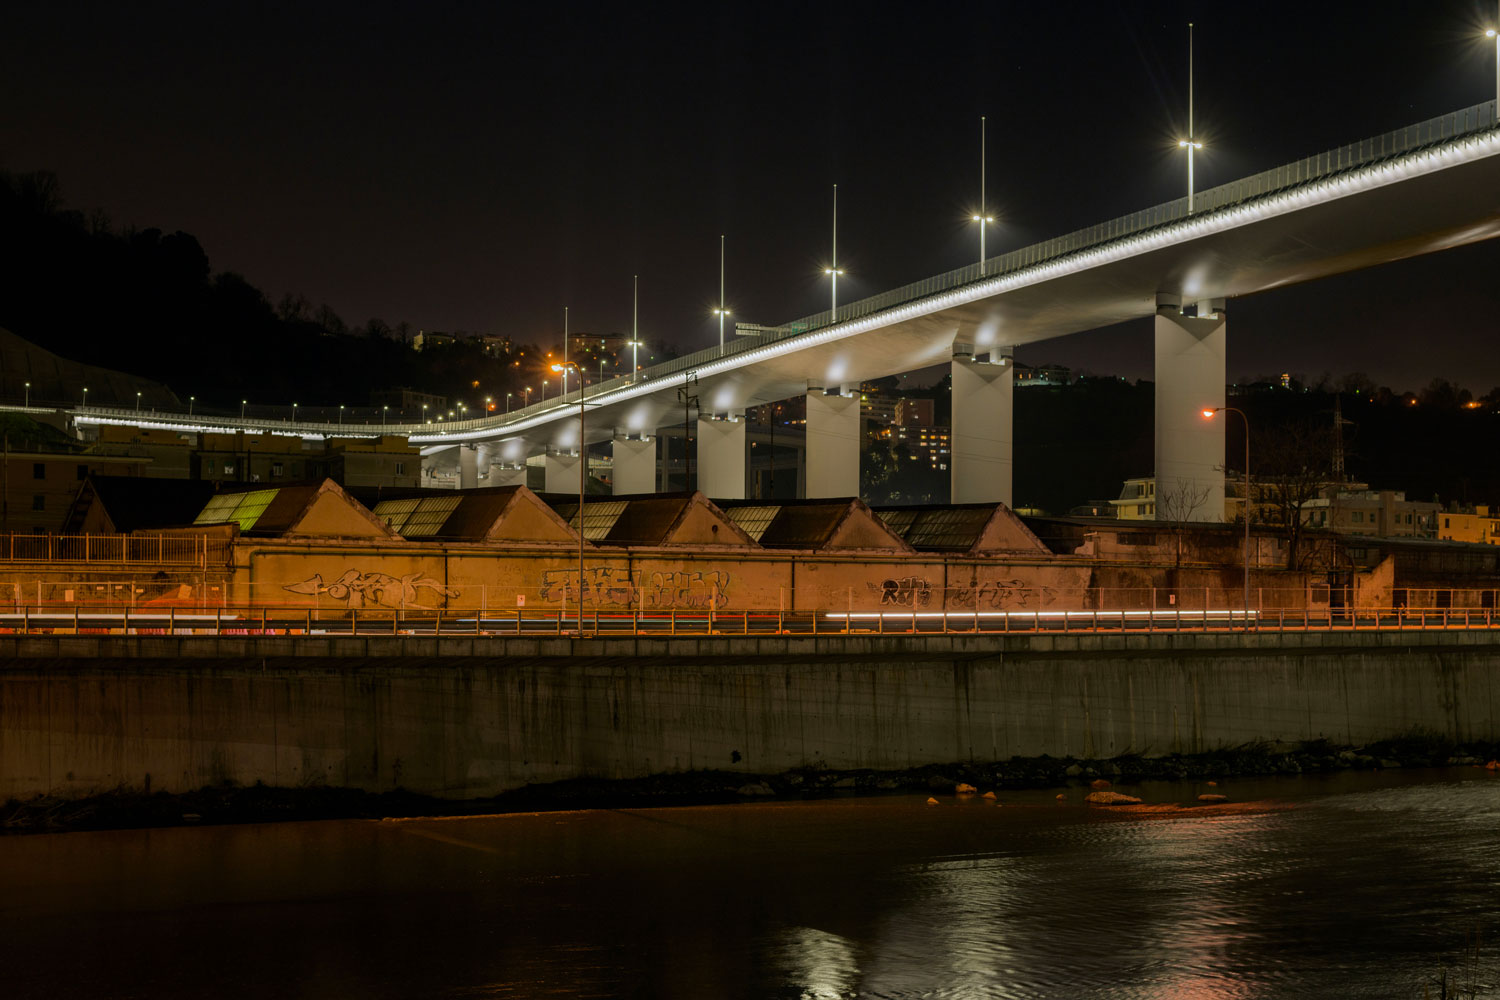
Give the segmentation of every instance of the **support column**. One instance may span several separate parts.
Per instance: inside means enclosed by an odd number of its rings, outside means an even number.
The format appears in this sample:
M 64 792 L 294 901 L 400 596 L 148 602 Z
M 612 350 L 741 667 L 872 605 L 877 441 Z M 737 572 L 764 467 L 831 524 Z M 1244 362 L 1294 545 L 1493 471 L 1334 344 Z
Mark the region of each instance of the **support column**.
M 649 436 L 637 439 L 616 435 L 612 443 L 613 480 L 612 489 L 614 496 L 655 493 L 657 464 L 657 440 Z
M 522 486 L 526 484 L 527 471 L 525 466 L 491 465 L 487 486 L 495 487 Z
M 459 451 L 460 489 L 476 489 L 478 485 L 478 448 L 472 445 L 461 445 Z
M 578 454 L 570 452 L 557 453 L 549 450 L 545 457 L 544 493 L 570 494 L 576 496 L 579 490 L 579 463 L 582 459 Z
M 718 418 L 699 418 L 697 425 L 697 449 L 696 464 L 697 488 L 711 499 L 744 499 L 746 495 L 747 463 L 746 422 L 741 414 Z
M 956 353 L 951 365 L 952 424 L 950 442 L 949 465 L 952 503 L 1001 503 L 1012 506 L 1012 424 L 1014 365 L 1009 348 L 993 350 L 988 361 L 979 362 L 970 355 Z
M 1161 295 L 1154 321 L 1155 345 L 1155 480 L 1157 520 L 1220 521 L 1224 519 L 1225 414 L 1207 420 L 1202 412 L 1225 405 L 1227 324 L 1221 299 L 1198 304 L 1198 316 L 1185 316 L 1175 300 Z
M 857 497 L 860 493 L 860 403 L 857 387 L 845 386 L 840 395 L 831 395 L 821 388 L 809 386 L 806 397 L 807 498 Z

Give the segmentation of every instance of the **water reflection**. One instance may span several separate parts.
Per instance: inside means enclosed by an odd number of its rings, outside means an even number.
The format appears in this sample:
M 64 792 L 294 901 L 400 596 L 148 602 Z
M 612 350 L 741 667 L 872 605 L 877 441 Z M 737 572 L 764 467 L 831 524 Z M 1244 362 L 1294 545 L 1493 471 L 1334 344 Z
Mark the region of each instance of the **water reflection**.
M 1161 806 L 1123 813 L 1054 804 L 1049 793 L 1006 795 L 1004 807 L 950 798 L 934 809 L 914 797 L 381 823 L 349 822 L 0 838 L 0 953 L 7 957 L 6 997 L 533 997 L 1014 998 L 1091 996 L 1113 998 L 1415 997 L 1471 932 L 1493 928 L 1500 905 L 1500 783 L 1482 771 L 1241 782 L 1228 789 L 1239 805 L 1204 809 Z M 1196 787 L 1163 785 L 1144 790 L 1151 803 L 1192 802 Z M 1499 978 L 1493 956 L 1484 952 L 1471 973 L 1484 982 Z

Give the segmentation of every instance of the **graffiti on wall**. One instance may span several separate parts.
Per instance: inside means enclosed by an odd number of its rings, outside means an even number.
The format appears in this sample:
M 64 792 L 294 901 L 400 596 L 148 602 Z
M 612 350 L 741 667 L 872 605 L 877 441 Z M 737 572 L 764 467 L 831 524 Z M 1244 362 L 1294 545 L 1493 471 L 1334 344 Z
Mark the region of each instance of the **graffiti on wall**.
M 697 609 L 722 608 L 728 605 L 731 574 L 725 570 L 699 571 L 653 571 L 644 582 L 638 581 L 634 573 L 613 567 L 596 567 L 584 570 L 582 604 L 600 606 Z M 542 573 L 540 597 L 543 601 L 556 604 L 579 602 L 579 572 L 575 569 L 553 569 Z
M 1002 580 L 982 581 L 975 586 L 955 587 L 950 593 L 948 605 L 950 610 L 974 609 L 976 605 L 981 610 L 993 610 L 1023 608 L 1038 608 L 1051 604 L 1057 598 L 1051 587 L 1029 587 L 1019 578 Z
M 284 590 L 292 593 L 327 598 L 344 603 L 349 608 L 377 607 L 428 609 L 433 605 L 418 600 L 460 596 L 459 589 L 446 587 L 441 581 L 421 573 L 410 573 L 399 577 L 380 572 L 366 573 L 350 568 L 334 580 L 325 584 L 320 573 L 298 583 L 284 586 Z
M 879 605 L 884 606 L 895 606 L 913 608 L 924 608 L 930 604 L 933 588 L 927 578 L 912 576 L 898 578 L 888 578 L 879 583 L 867 582 L 867 586 L 870 590 L 879 592 Z
M 728 590 L 731 578 L 729 572 L 722 570 L 706 571 L 673 571 L 655 572 L 651 573 L 650 601 L 658 607 L 687 608 L 722 608 L 728 604 Z
M 632 606 L 636 599 L 636 588 L 630 572 L 612 567 L 595 567 L 585 570 L 583 604 Z M 543 601 L 555 603 L 578 603 L 579 575 L 578 570 L 556 569 L 542 572 L 540 596 Z

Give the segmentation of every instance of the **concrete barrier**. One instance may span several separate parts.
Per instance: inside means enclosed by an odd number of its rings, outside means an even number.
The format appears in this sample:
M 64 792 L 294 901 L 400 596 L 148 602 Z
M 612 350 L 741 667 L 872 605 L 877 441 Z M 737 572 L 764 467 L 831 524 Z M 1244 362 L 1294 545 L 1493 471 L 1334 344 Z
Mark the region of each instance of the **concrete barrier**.
M 378 792 L 397 788 L 453 798 L 483 797 L 532 783 L 580 777 L 622 778 L 700 768 L 770 772 L 801 766 L 903 768 L 937 762 L 1041 755 L 1093 757 L 1197 751 L 1260 740 L 1364 743 L 1422 728 L 1462 741 L 1500 738 L 1500 640 L 1486 632 L 1433 633 L 1042 635 L 703 638 L 127 637 L 41 636 L 5 638 L 0 671 L 0 799 L 46 794 L 74 798 L 123 787 L 180 792 L 223 782 L 339 786 Z

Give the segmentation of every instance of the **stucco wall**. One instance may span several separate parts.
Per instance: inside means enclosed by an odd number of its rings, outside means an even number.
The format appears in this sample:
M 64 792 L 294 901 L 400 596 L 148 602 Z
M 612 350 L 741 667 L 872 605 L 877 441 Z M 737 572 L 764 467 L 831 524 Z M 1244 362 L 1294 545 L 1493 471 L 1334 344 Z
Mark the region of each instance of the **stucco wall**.
M 895 768 L 970 758 L 1186 752 L 1253 741 L 1319 738 L 1353 745 L 1423 727 L 1462 740 L 1500 737 L 1496 644 L 1483 632 L 1428 635 L 877 637 L 654 640 L 474 639 L 16 638 L 0 666 L 0 799 L 45 794 L 76 796 L 130 786 L 180 792 L 223 781 L 291 786 L 316 783 L 372 790 L 406 789 L 454 798 L 484 796 L 523 785 L 582 776 L 625 777 L 697 767 L 766 772 L 799 766 Z

